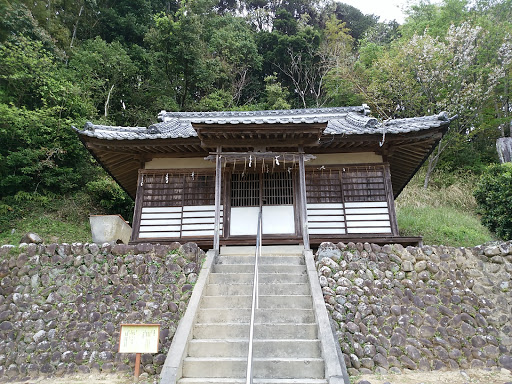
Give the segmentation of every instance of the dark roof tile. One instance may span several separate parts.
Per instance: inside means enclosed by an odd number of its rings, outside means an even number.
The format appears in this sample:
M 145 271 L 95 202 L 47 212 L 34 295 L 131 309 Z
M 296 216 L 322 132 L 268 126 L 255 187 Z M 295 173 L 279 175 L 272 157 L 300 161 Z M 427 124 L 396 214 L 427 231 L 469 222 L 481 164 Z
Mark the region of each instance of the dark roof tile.
M 451 120 L 445 112 L 437 115 L 389 120 L 381 123 L 375 118 L 368 116 L 369 110 L 366 105 L 355 107 L 325 108 L 270 111 L 238 111 L 216 112 L 161 112 L 158 117 L 160 121 L 147 127 L 125 127 L 98 125 L 87 122 L 82 130 L 72 127 L 81 135 L 108 140 L 134 140 L 169 139 L 197 137 L 197 132 L 193 129 L 193 124 L 213 124 L 223 125 L 230 124 L 234 125 L 245 124 L 297 124 L 328 123 L 323 135 L 397 134 L 411 132 L 444 126 L 448 124 Z

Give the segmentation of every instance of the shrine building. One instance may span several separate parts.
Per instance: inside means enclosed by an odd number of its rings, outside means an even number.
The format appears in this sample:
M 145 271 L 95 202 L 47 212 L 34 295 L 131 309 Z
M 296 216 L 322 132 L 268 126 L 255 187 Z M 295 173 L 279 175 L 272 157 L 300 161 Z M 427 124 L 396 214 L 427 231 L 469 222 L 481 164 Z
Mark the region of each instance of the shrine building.
M 85 146 L 114 179 L 136 202 L 130 243 L 164 243 L 193 241 L 204 247 L 219 249 L 219 245 L 254 244 L 259 212 L 261 212 L 263 244 L 304 244 L 306 249 L 325 241 L 421 244 L 421 237 L 399 237 L 394 200 L 424 162 L 447 130 L 451 120 L 446 113 L 431 116 L 397 119 L 381 122 L 371 116 L 367 105 L 350 107 L 262 111 L 210 112 L 160 112 L 157 123 L 146 127 L 122 127 L 86 124 L 83 130 L 74 128 Z

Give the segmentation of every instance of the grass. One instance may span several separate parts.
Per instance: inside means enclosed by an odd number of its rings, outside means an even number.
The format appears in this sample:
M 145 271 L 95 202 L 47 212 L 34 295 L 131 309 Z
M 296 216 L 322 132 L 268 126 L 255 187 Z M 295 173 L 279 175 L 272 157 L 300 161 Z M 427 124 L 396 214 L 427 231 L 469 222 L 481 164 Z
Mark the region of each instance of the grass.
M 44 243 L 53 243 L 92 242 L 88 216 L 92 214 L 103 214 L 103 210 L 95 205 L 87 194 L 83 192 L 78 192 L 67 196 L 38 196 L 20 195 L 16 198 L 11 198 L 0 201 L 0 245 L 9 244 L 18 244 L 23 236 L 29 232 L 35 232 L 43 239 Z
M 471 175 L 458 175 L 438 173 L 433 176 L 431 184 L 426 191 L 423 187 L 424 174 L 420 172 L 413 179 L 396 200 L 397 218 L 401 236 L 423 236 L 425 244 L 432 244 L 452 246 L 463 246 L 467 247 L 482 244 L 489 241 L 495 240 L 492 235 L 481 223 L 476 211 L 476 202 L 473 196 L 473 187 L 476 183 L 476 177 Z

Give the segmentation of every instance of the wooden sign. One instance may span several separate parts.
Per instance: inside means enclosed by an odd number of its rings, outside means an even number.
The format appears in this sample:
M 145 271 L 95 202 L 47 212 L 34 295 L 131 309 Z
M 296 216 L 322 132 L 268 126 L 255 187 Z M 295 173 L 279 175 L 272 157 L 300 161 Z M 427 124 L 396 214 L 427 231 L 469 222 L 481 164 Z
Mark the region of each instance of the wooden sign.
M 157 353 L 159 340 L 160 326 L 159 324 L 121 324 L 119 349 L 119 353 L 136 353 L 135 370 L 135 377 L 139 377 L 140 367 L 140 359 L 142 353 Z

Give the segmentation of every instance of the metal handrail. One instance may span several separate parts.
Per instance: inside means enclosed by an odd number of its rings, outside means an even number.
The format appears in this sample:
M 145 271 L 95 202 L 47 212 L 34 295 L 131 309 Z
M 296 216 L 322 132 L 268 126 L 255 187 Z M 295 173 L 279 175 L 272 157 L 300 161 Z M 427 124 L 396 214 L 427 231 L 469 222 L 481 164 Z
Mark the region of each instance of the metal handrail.
M 259 305 L 259 287 L 258 262 L 261 255 L 262 231 L 262 210 L 260 206 L 258 218 L 258 223 L 256 241 L 255 257 L 254 274 L 252 298 L 250 325 L 249 339 L 248 354 L 247 365 L 246 384 L 252 384 L 253 380 L 253 348 L 254 330 L 255 312 Z

